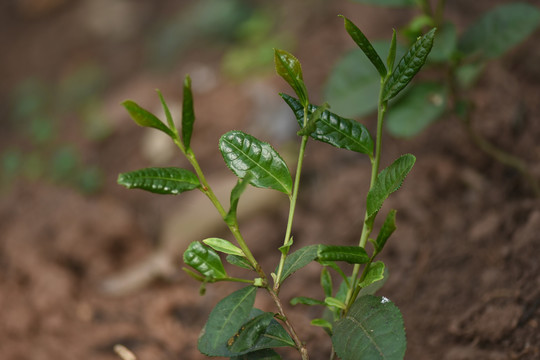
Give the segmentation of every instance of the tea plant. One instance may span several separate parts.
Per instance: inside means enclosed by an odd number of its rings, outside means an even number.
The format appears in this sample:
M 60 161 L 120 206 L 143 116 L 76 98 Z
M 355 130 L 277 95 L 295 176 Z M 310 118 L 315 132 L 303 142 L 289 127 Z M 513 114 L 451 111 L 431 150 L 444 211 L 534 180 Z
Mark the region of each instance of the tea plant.
M 195 119 L 190 77 L 185 77 L 181 129 L 177 129 L 162 94 L 158 92 L 165 113 L 166 123 L 128 99 L 123 104 L 137 124 L 162 131 L 171 138 L 192 166 L 192 170 L 177 168 L 148 168 L 120 174 L 117 181 L 128 188 L 137 188 L 160 194 L 176 195 L 186 191 L 199 190 L 211 201 L 234 237 L 236 244 L 220 238 L 209 238 L 191 243 L 184 253 L 185 272 L 202 283 L 203 293 L 205 284 L 223 281 L 242 283 L 244 287 L 223 298 L 211 312 L 198 341 L 198 348 L 204 355 L 244 359 L 281 359 L 274 349 L 280 347 L 294 347 L 304 360 L 309 358 L 306 345 L 285 312 L 280 294 L 283 283 L 294 273 L 314 260 L 321 265 L 321 284 L 325 296 L 321 299 L 300 295 L 291 300 L 292 304 L 319 305 L 325 309 L 323 317 L 312 320 L 312 324 L 324 328 L 332 340 L 332 359 L 336 355 L 343 359 L 402 359 L 406 348 L 406 339 L 402 316 L 398 308 L 387 298 L 374 295 L 388 277 L 385 265 L 378 257 L 395 228 L 396 210 L 390 210 L 376 236 L 373 235 L 374 223 L 385 200 L 399 188 L 416 161 L 413 155 L 406 153 L 380 172 L 382 128 L 389 101 L 402 91 L 424 64 L 433 44 L 435 28 L 418 38 L 394 67 L 396 56 L 396 31 L 385 63 L 358 27 L 343 16 L 346 30 L 375 68 L 379 76 L 378 119 L 375 140 L 362 124 L 330 112 L 328 103 L 318 106 L 311 104 L 299 60 L 285 50 L 274 50 L 276 72 L 290 85 L 296 96 L 280 95 L 290 107 L 299 125 L 300 144 L 294 179 L 281 155 L 269 144 L 241 131 L 229 131 L 219 139 L 219 148 L 226 164 L 239 180 L 231 191 L 229 204 L 222 204 L 216 197 L 197 160 L 191 141 Z M 292 252 L 293 244 L 292 227 L 299 190 L 306 144 L 310 139 L 366 155 L 371 161 L 370 189 L 367 193 L 363 226 L 357 246 L 330 244 L 309 245 Z M 242 194 L 248 185 L 279 191 L 289 198 L 290 208 L 282 246 L 278 248 L 281 257 L 274 271 L 268 275 L 253 255 L 249 242 L 242 236 L 237 219 L 237 211 Z M 252 307 L 259 289 L 270 295 L 275 305 L 275 311 L 267 312 Z M 224 254 L 226 262 L 247 270 L 246 275 L 240 278 L 229 276 L 219 253 Z M 342 279 L 340 284 L 333 283 L 330 271 L 335 271 Z M 351 275 L 347 275 L 341 263 L 354 264 Z M 371 251 L 366 245 L 371 242 Z
M 416 6 L 420 11 L 400 33 L 412 43 L 424 28 L 438 27 L 437 40 L 427 62 L 435 76 L 428 81 L 420 81 L 415 83 L 393 103 L 386 122 L 386 128 L 393 136 L 409 138 L 416 135 L 447 113 L 452 113 L 457 115 L 473 143 L 480 149 L 498 161 L 517 170 L 525 178 L 535 195 L 540 196 L 540 183 L 530 174 L 526 162 L 498 147 L 476 131 L 472 125 L 471 113 L 475 105 L 470 99 L 469 91 L 481 74 L 488 62 L 500 57 L 533 33 L 540 24 L 540 9 L 527 3 L 514 2 L 497 6 L 483 15 L 459 35 L 455 25 L 444 18 L 445 0 L 438 0 L 433 7 L 425 0 L 352 0 L 356 2 L 386 6 Z M 365 115 L 376 110 L 372 100 L 377 98 L 377 77 L 357 65 L 359 61 L 365 61 L 358 52 L 353 51 L 345 55 L 336 65 L 328 81 L 325 91 L 326 97 L 336 108 L 347 116 L 354 117 Z M 378 50 L 387 47 L 387 42 L 378 42 L 373 45 Z M 349 99 L 353 96 L 359 100 L 354 105 Z

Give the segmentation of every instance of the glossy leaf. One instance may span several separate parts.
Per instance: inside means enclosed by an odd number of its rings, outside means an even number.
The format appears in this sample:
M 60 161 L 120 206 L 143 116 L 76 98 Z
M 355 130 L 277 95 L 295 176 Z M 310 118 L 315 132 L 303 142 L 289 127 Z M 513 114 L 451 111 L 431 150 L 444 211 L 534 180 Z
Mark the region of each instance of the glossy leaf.
M 344 16 L 340 16 L 344 19 L 345 28 L 348 33 L 354 41 L 360 48 L 368 58 L 375 67 L 379 73 L 382 79 L 387 75 L 387 70 L 379 55 L 375 50 L 372 45 L 366 37 L 358 27 L 348 19 Z
M 516 45 L 533 33 L 540 23 L 540 10 L 535 6 L 524 3 L 516 2 L 501 5 L 486 13 L 470 27 L 465 32 L 460 38 L 459 43 L 459 49 L 466 54 L 470 54 L 479 53 L 487 58 L 494 58 L 502 55 Z
M 362 358 L 388 360 L 402 360 L 405 354 L 406 346 L 406 338 L 402 315 L 396 306 L 386 298 L 367 295 L 358 298 L 352 306 L 346 316 L 335 323 L 332 341 L 336 352 L 341 360 L 358 360 L 358 354 L 362 354 Z
M 332 111 L 345 117 L 358 117 L 374 112 L 377 108 L 378 99 L 381 83 L 379 73 L 373 70 L 370 62 L 360 49 L 353 49 L 340 58 L 334 66 L 324 88 L 324 97 L 326 101 L 332 105 Z M 375 41 L 371 44 L 380 56 L 388 58 L 391 43 L 387 41 Z M 396 56 L 398 59 L 402 57 L 406 50 L 402 45 L 396 43 Z
M 208 278 L 209 281 L 226 278 L 227 276 L 219 255 L 212 249 L 203 245 L 199 242 L 192 242 L 184 253 L 183 258 L 184 262 Z
M 231 357 L 230 360 L 280 360 L 282 359 L 280 355 L 273 350 L 271 349 L 264 349 L 252 352 L 242 355 Z
M 155 128 L 165 133 L 173 139 L 177 138 L 176 137 L 175 133 L 170 129 L 160 120 L 153 114 L 147 110 L 141 107 L 135 102 L 130 100 L 125 100 L 122 104 L 126 109 L 129 113 L 132 118 L 139 126 Z
M 181 168 L 167 167 L 169 168 L 147 168 L 119 174 L 117 182 L 129 189 L 136 188 L 159 194 L 169 194 L 176 195 L 186 191 L 192 190 L 200 187 L 200 182 L 196 175 L 189 171 Z
M 253 270 L 253 268 L 249 262 L 246 258 L 242 256 L 232 255 L 227 255 L 226 260 L 228 262 L 232 265 L 233 265 L 250 270 Z
M 436 29 L 434 28 L 416 41 L 401 59 L 397 66 L 387 79 L 384 84 L 382 92 L 382 101 L 387 101 L 396 96 L 412 79 L 424 64 L 432 47 Z
M 444 85 L 435 83 L 420 83 L 412 85 L 408 91 L 389 109 L 385 123 L 387 129 L 392 136 L 407 138 L 415 136 L 422 131 L 432 123 L 439 119 L 446 109 L 447 99 L 447 91 Z
M 318 245 L 311 245 L 302 248 L 294 252 L 287 256 L 284 263 L 283 270 L 280 280 L 280 284 L 289 276 L 293 273 L 305 266 L 317 258 L 317 253 Z
M 250 183 L 254 186 L 262 188 L 271 188 L 290 195 L 292 188 L 292 179 L 287 166 L 283 159 L 271 145 L 241 131 L 231 131 L 220 137 L 219 146 L 220 150 L 227 165 L 239 178 L 244 178 L 248 173 L 251 178 Z
M 246 323 L 242 325 L 240 329 L 228 340 L 228 349 L 234 353 L 241 353 L 251 349 L 255 346 L 256 343 L 269 325 L 274 316 L 273 313 L 266 312 L 250 320 Z
M 375 253 L 380 253 L 382 250 L 388 239 L 395 230 L 396 228 L 395 222 L 396 210 L 390 210 L 382 226 L 376 239 L 372 242 L 375 249 Z
M 313 139 L 324 142 L 336 147 L 366 154 L 372 157 L 374 144 L 368 130 L 362 125 L 354 120 L 343 118 L 329 111 L 324 111 L 321 115 L 320 120 L 316 122 L 316 130 L 310 134 Z M 301 127 L 303 120 L 303 107 L 297 99 L 285 94 L 280 94 L 285 101 L 292 109 Z M 309 105 L 308 110 L 310 114 L 316 111 L 317 107 L 313 105 Z
M 191 80 L 189 76 L 186 76 L 183 87 L 183 93 L 182 116 L 182 141 L 186 150 L 190 149 L 190 145 L 194 122 L 195 122 L 195 116 L 194 112 L 193 99 L 191 87 Z
M 238 355 L 233 353 L 228 349 L 227 344 L 229 340 L 248 319 L 254 303 L 257 287 L 249 286 L 234 292 L 220 301 L 211 312 L 198 340 L 198 348 L 201 353 L 210 356 L 233 356 Z
M 392 6 L 397 7 L 414 6 L 417 4 L 417 0 L 351 0 L 354 2 L 362 3 L 366 4 L 382 6 Z
M 304 106 L 308 106 L 309 102 L 306 88 L 304 83 L 301 65 L 297 58 L 291 54 L 283 50 L 275 49 L 274 56 L 276 71 L 292 88 Z
M 324 301 L 322 301 L 315 299 L 307 297 L 294 297 L 294 298 L 290 300 L 290 304 L 293 305 L 297 305 L 299 304 L 311 306 L 318 305 L 325 305 Z
M 222 252 L 228 254 L 239 256 L 245 256 L 242 250 L 228 241 L 220 238 L 208 238 L 204 240 L 203 239 L 203 243 L 217 251 Z
M 399 189 L 406 176 L 412 168 L 416 159 L 412 154 L 404 154 L 389 166 L 380 172 L 373 186 L 369 191 L 367 197 L 367 211 L 368 217 L 371 217 L 377 213 L 388 196 L 393 192 Z
M 323 245 L 322 244 L 318 246 L 317 255 L 317 260 L 322 261 L 344 261 L 351 264 L 363 264 L 369 262 L 369 257 L 364 248 L 357 246 L 345 246 Z

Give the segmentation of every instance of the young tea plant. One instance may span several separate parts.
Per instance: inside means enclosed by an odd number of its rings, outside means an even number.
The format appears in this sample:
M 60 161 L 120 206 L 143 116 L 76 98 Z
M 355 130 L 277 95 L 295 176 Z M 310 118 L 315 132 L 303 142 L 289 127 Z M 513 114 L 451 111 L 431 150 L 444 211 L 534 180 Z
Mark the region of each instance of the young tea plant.
M 225 281 L 243 283 L 243 287 L 224 297 L 212 310 L 198 340 L 198 348 L 204 355 L 243 359 L 281 359 L 275 348 L 294 347 L 303 360 L 309 359 L 307 346 L 285 312 L 280 290 L 285 281 L 298 270 L 316 260 L 321 266 L 321 283 L 325 297 L 317 300 L 311 293 L 291 299 L 292 304 L 319 305 L 325 309 L 323 317 L 312 320 L 312 324 L 324 328 L 333 342 L 330 358 L 353 359 L 403 359 L 406 347 L 406 339 L 402 316 L 398 308 L 387 298 L 374 295 L 388 277 L 385 265 L 378 257 L 395 228 L 396 210 L 390 210 L 377 234 L 373 234 L 375 220 L 388 196 L 399 188 L 416 161 L 412 154 L 403 155 L 380 172 L 382 128 L 389 101 L 402 91 L 424 64 L 433 44 L 435 28 L 418 38 L 394 66 L 396 57 L 395 30 L 385 63 L 357 26 L 343 16 L 346 30 L 378 72 L 380 88 L 377 103 L 378 115 L 375 139 L 362 124 L 329 111 L 326 103 L 320 106 L 311 105 L 298 58 L 283 50 L 274 50 L 275 70 L 290 86 L 296 96 L 280 95 L 290 107 L 298 124 L 299 148 L 294 179 L 282 156 L 269 144 L 241 131 L 229 131 L 219 139 L 219 149 L 226 164 L 239 180 L 231 190 L 229 204 L 222 204 L 215 195 L 198 162 L 191 144 L 191 140 L 195 119 L 190 77 L 186 77 L 184 84 L 181 130 L 177 129 L 162 95 L 158 92 L 166 116 L 166 123 L 131 100 L 123 104 L 137 124 L 162 131 L 169 136 L 192 166 L 191 170 L 176 168 L 148 168 L 120 174 L 117 182 L 129 188 L 137 188 L 160 194 L 176 195 L 191 190 L 199 190 L 211 201 L 234 237 L 236 244 L 220 238 L 209 238 L 191 243 L 184 253 L 185 272 L 203 284 Z M 367 156 L 371 164 L 370 186 L 366 198 L 363 226 L 357 245 L 322 244 L 306 246 L 293 251 L 292 227 L 299 190 L 306 143 L 313 140 L 320 141 L 341 149 L 346 149 Z M 237 211 L 243 192 L 249 185 L 279 191 L 289 198 L 290 208 L 282 246 L 278 248 L 280 259 L 273 272 L 268 275 L 250 250 L 256 245 L 243 238 L 238 224 Z M 255 297 L 261 291 L 269 295 L 275 305 L 274 311 L 263 311 L 254 307 Z M 238 278 L 229 275 L 222 261 L 221 253 L 229 264 L 245 269 L 245 276 Z M 333 284 L 330 271 L 335 271 L 341 278 L 341 284 Z M 353 264 L 352 274 L 346 275 L 343 263 Z

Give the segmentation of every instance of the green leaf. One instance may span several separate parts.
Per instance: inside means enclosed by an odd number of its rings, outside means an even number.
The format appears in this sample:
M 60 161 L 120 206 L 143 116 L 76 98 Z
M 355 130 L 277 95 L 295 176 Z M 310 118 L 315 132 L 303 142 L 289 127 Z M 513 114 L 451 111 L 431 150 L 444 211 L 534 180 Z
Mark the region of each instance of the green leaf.
M 234 255 L 243 257 L 245 256 L 242 250 L 228 241 L 220 238 L 208 238 L 202 241 L 204 243 L 212 248 L 217 251 L 222 252 L 226 254 Z
M 275 49 L 274 52 L 274 56 L 276 71 L 293 89 L 304 106 L 308 106 L 309 102 L 306 88 L 304 83 L 301 65 L 297 58 L 291 54 L 283 50 Z
M 372 241 L 374 247 L 377 254 L 381 252 L 388 239 L 395 230 L 396 228 L 395 222 L 396 210 L 391 209 L 388 214 L 380 230 L 376 240 Z
M 378 261 L 371 264 L 365 279 L 360 285 L 362 287 L 357 296 L 374 295 L 386 282 L 389 276 L 388 270 L 387 269 L 382 261 Z M 382 270 L 382 279 L 381 276 L 381 268 Z
M 357 299 L 345 317 L 335 323 L 332 341 L 336 352 L 341 360 L 357 360 L 360 353 L 366 359 L 402 360 L 405 354 L 406 346 L 406 338 L 402 315 L 397 307 L 386 298 L 367 295 Z
M 231 356 L 230 360 L 280 360 L 282 359 L 280 355 L 273 350 L 271 349 L 263 349 L 257 351 L 251 352 L 243 355 L 232 357 Z
M 329 111 L 324 111 L 321 115 L 320 120 L 316 122 L 316 130 L 309 135 L 314 139 L 329 144 L 338 148 L 342 148 L 372 156 L 374 144 L 368 130 L 362 125 L 354 120 L 343 118 Z M 297 99 L 285 94 L 280 94 L 285 101 L 291 108 L 301 127 L 303 122 L 303 107 Z M 318 107 L 313 105 L 309 105 L 308 112 L 310 114 L 316 111 Z
M 281 277 L 278 282 L 282 283 L 288 276 L 305 266 L 317 258 L 317 253 L 318 245 L 309 245 L 298 250 L 287 256 L 284 263 L 283 270 Z
M 323 268 L 321 272 L 321 286 L 323 289 L 324 293 L 326 297 L 332 296 L 333 288 L 332 278 L 330 274 L 330 273 L 326 267 L 323 267 Z
M 376 214 L 382 206 L 383 203 L 391 193 L 399 189 L 406 176 L 412 168 L 416 159 L 412 154 L 405 154 L 396 160 L 389 166 L 380 172 L 373 186 L 369 191 L 367 197 L 367 205 L 366 205 L 368 217 L 370 218 Z
M 392 37 L 387 58 L 387 64 L 388 72 L 390 72 L 393 70 L 396 56 L 397 46 L 396 31 L 394 28 Z
M 456 50 L 457 46 L 457 31 L 455 25 L 449 22 L 442 25 L 437 31 L 435 38 L 434 44 L 428 58 L 428 61 L 433 62 L 447 62 L 451 60 Z
M 210 248 L 203 245 L 199 242 L 192 242 L 184 253 L 183 258 L 184 262 L 198 271 L 209 279 L 209 281 L 220 279 L 227 278 L 227 273 L 226 273 L 220 258 L 216 252 Z
M 241 353 L 253 348 L 256 343 L 269 325 L 274 316 L 273 313 L 266 312 L 250 320 L 241 327 L 228 341 L 228 349 L 234 353 Z
M 169 168 L 147 168 L 119 174 L 117 182 L 129 189 L 136 188 L 159 194 L 169 194 L 176 195 L 186 191 L 192 190 L 200 187 L 200 182 L 196 175 L 189 171 L 181 168 L 167 167 Z
M 165 133 L 174 140 L 176 137 L 175 133 L 165 125 L 165 124 L 149 111 L 144 109 L 134 102 L 135 101 L 127 100 L 122 103 L 134 121 L 140 126 L 145 127 L 149 127 L 157 129 Z
M 325 305 L 332 307 L 335 307 L 344 310 L 346 309 L 346 304 L 340 300 L 336 298 L 332 297 L 326 297 L 324 301 Z
M 324 319 L 319 318 L 311 320 L 311 325 L 325 328 L 332 332 L 333 326 L 330 322 Z
M 415 42 L 407 52 L 401 59 L 396 68 L 390 75 L 385 82 L 382 92 L 382 100 L 387 101 L 396 96 L 412 79 L 424 64 L 432 47 L 436 29 L 434 28 Z
M 378 99 L 381 83 L 378 72 L 373 71 L 370 62 L 360 49 L 353 49 L 347 53 L 336 62 L 324 87 L 324 97 L 332 106 L 333 111 L 345 117 L 357 117 L 366 115 L 373 112 L 377 109 Z M 372 45 L 378 54 L 382 57 L 388 57 L 391 44 L 389 41 L 374 41 Z M 402 45 L 396 43 L 396 57 L 401 58 L 406 50 Z M 388 70 L 393 69 L 388 66 Z
M 250 182 L 252 178 L 252 173 L 247 173 L 244 177 L 244 179 L 239 179 L 237 183 L 231 192 L 230 199 L 230 207 L 228 212 L 225 218 L 225 222 L 230 225 L 234 225 L 237 220 L 237 208 L 239 201 L 240 197 L 247 187 Z
M 290 304 L 293 305 L 297 305 L 299 304 L 311 306 L 320 305 L 325 305 L 324 301 L 322 301 L 315 299 L 307 297 L 295 297 L 290 300 Z
M 417 0 L 351 0 L 354 2 L 380 6 L 396 7 L 415 6 L 416 6 L 417 2 Z
M 324 103 L 324 104 L 318 107 L 315 111 L 310 114 L 308 120 L 307 124 L 300 129 L 297 133 L 297 135 L 301 136 L 305 136 L 305 135 L 309 136 L 311 133 L 315 132 L 317 128 L 317 124 L 316 123 L 321 119 L 323 112 L 327 110 L 330 106 L 326 103 Z
M 291 194 L 292 188 L 292 179 L 290 173 L 286 164 L 280 155 L 273 148 L 270 144 L 263 142 L 248 134 L 238 131 L 229 131 L 220 138 L 219 145 L 220 150 L 227 165 L 239 178 L 244 178 L 248 173 L 252 178 L 249 183 L 256 187 L 265 188 L 271 188 L 287 194 Z
M 183 87 L 183 93 L 182 116 L 182 141 L 186 150 L 190 149 L 190 143 L 193 130 L 193 126 L 195 121 L 195 116 L 194 112 L 193 99 L 191 87 L 191 80 L 189 76 L 186 76 Z
M 394 136 L 405 138 L 413 137 L 422 131 L 432 123 L 439 119 L 446 109 L 448 91 L 443 84 L 431 83 L 419 83 L 412 85 L 410 89 L 389 109 L 385 122 L 387 130 Z
M 532 34 L 538 26 L 540 22 L 540 11 L 537 7 L 523 3 L 515 2 L 501 5 L 486 13 L 482 17 L 466 30 L 459 40 L 459 49 L 466 54 L 480 53 L 487 58 L 494 58 L 500 56 Z
M 253 270 L 253 268 L 249 262 L 246 258 L 242 256 L 232 255 L 227 255 L 226 260 L 228 262 L 233 265 L 250 270 Z
M 340 15 L 344 20 L 345 28 L 348 33 L 351 37 L 364 53 L 375 67 L 379 73 L 382 79 L 387 76 L 387 70 L 384 64 L 378 54 L 375 50 L 372 45 L 366 37 L 358 27 L 348 19 L 344 16 Z
M 167 121 L 169 129 L 173 131 L 175 134 L 175 138 L 177 137 L 176 128 L 171 114 L 167 104 L 166 103 L 162 94 L 161 91 L 157 90 L 158 95 L 164 111 Z
M 198 348 L 201 353 L 210 356 L 232 356 L 236 355 L 227 348 L 227 342 L 248 319 L 254 303 L 257 287 L 249 286 L 234 292 L 220 301 L 211 312 L 198 340 Z
M 369 257 L 364 248 L 357 246 L 345 246 L 323 245 L 322 244 L 318 246 L 317 256 L 317 260 L 322 261 L 344 261 L 351 264 L 361 264 L 369 262 Z
M 283 255 L 287 255 L 289 252 L 290 248 L 293 244 L 293 237 L 291 236 L 286 242 L 286 243 L 278 248 Z

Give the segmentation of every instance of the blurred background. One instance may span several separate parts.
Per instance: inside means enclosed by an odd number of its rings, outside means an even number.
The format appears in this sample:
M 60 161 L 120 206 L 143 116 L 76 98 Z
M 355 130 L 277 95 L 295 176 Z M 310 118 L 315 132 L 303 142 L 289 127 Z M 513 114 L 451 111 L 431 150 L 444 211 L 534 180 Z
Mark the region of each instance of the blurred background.
M 236 0 L 11 0 L 0 3 L 0 170 L 0 359 L 118 359 L 111 348 L 118 342 L 132 349 L 140 359 L 202 359 L 196 348 L 196 339 L 212 306 L 232 287 L 220 284 L 209 286 L 206 297 L 198 296 L 199 285 L 181 272 L 181 255 L 200 227 L 200 236 L 227 236 L 219 226 L 194 225 L 194 235 L 183 236 L 181 214 L 206 205 L 196 194 L 169 198 L 117 186 L 117 173 L 153 166 L 189 166 L 163 134 L 135 126 L 120 103 L 129 98 L 162 117 L 161 107 L 155 88 L 161 90 L 176 120 L 180 120 L 183 76 L 191 75 L 197 119 L 192 145 L 212 185 L 230 176 L 216 147 L 219 136 L 230 129 L 242 129 L 284 150 L 295 138 L 295 120 L 277 93 L 290 92 L 274 72 L 273 48 L 282 48 L 296 55 L 303 65 L 304 76 L 313 104 L 341 97 L 331 90 L 331 75 L 340 59 L 354 48 L 337 14 L 343 14 L 354 21 L 370 39 L 390 39 L 392 28 L 403 29 L 419 13 L 415 7 L 385 7 L 346 0 L 274 1 Z M 388 204 L 398 210 L 398 231 L 385 259 L 392 275 L 383 291 L 403 310 L 409 338 L 408 359 L 533 359 L 540 355 L 538 235 L 540 228 L 540 204 L 518 173 L 482 154 L 467 139 L 466 131 L 440 108 L 441 120 L 411 140 L 386 135 L 387 162 L 407 151 L 419 158 L 406 186 Z M 478 131 L 503 148 L 524 159 L 535 176 L 539 177 L 540 51 L 536 32 L 502 58 L 491 61 L 469 95 L 476 103 L 474 118 L 479 120 Z M 362 195 L 352 200 L 350 192 L 363 194 L 369 184 L 368 161 L 353 154 L 343 154 L 322 144 L 309 144 L 306 162 L 305 190 L 300 199 L 294 238 L 300 245 L 333 241 L 354 244 L 357 240 L 363 212 Z M 278 201 L 244 221 L 245 234 L 269 271 L 273 268 L 286 221 L 287 204 Z M 445 14 L 460 32 L 487 10 L 510 1 L 454 1 L 446 3 Z M 309 319 L 319 316 L 316 308 L 291 308 L 315 359 L 329 358 L 323 331 L 309 326 Z M 307 267 L 283 292 L 285 298 L 294 296 L 300 287 L 313 296 L 320 294 L 318 266 Z M 373 131 L 375 118 L 368 110 L 360 119 Z M 257 306 L 271 308 L 271 303 L 263 298 Z

